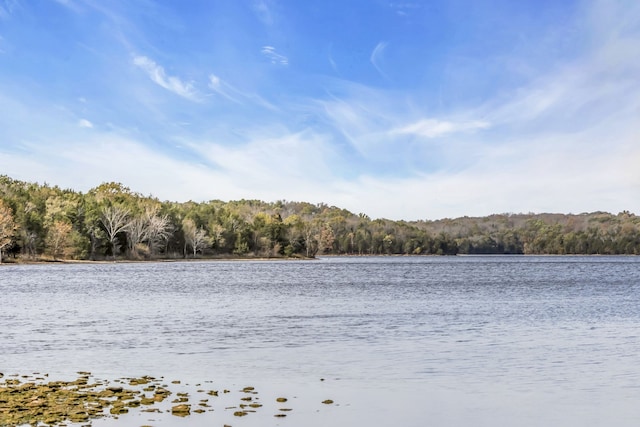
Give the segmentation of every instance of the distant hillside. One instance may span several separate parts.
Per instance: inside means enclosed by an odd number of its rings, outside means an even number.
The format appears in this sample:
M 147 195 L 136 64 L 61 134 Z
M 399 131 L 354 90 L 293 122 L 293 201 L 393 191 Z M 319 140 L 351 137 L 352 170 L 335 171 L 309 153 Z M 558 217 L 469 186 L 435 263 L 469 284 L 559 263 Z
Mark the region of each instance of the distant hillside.
M 163 201 L 136 193 L 119 183 L 105 183 L 85 193 L 20 181 L 0 175 L 0 251 L 13 259 L 145 259 L 199 257 L 313 257 L 320 254 L 377 255 L 381 254 L 432 255 L 483 254 L 640 254 L 640 217 L 625 211 L 616 215 L 603 212 L 577 214 L 499 214 L 486 217 L 446 219 L 431 221 L 395 221 L 370 218 L 364 213 L 357 214 L 332 206 L 302 202 L 279 201 L 270 203 L 254 200 L 194 202 L 182 203 Z

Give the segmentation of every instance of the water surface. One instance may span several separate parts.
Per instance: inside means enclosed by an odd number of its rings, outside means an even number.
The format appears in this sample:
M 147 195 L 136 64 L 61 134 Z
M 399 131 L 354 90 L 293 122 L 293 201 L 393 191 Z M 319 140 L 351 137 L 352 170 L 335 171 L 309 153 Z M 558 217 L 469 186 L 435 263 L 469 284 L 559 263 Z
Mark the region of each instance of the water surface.
M 87 370 L 102 378 L 150 375 L 196 384 L 208 380 L 231 386 L 258 385 L 267 395 L 285 392 L 297 396 L 296 409 L 285 419 L 250 417 L 234 420 L 234 425 L 377 426 L 395 425 L 416 426 L 510 425 L 531 426 L 638 425 L 640 414 L 640 259 L 636 257 L 425 257 L 335 258 L 307 261 L 235 261 L 2 266 L 0 274 L 0 373 L 48 372 L 53 378 Z M 213 413 L 181 419 L 156 416 L 158 425 L 211 425 L 218 422 Z M 149 421 L 133 414 L 116 422 L 105 420 L 94 425 L 139 425 Z M 326 407 L 316 403 L 328 397 L 340 404 Z

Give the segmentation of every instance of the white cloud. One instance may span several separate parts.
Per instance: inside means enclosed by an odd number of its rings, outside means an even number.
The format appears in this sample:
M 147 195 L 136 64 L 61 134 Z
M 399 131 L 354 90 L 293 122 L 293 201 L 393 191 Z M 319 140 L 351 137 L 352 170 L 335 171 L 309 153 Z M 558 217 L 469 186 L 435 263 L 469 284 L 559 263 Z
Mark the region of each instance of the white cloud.
M 193 101 L 197 101 L 198 99 L 196 91 L 192 83 L 188 82 L 183 82 L 180 78 L 173 76 L 167 76 L 163 67 L 159 65 L 152 60 L 145 56 L 136 55 L 133 59 L 133 63 L 147 73 L 151 80 L 160 86 L 180 96 Z
M 143 194 L 152 194 L 162 199 L 175 200 L 185 200 L 189 198 L 206 200 L 216 195 L 206 186 L 199 187 L 198 183 L 209 183 L 219 181 L 219 177 L 209 170 L 201 166 L 183 161 L 131 139 L 115 134 L 95 134 L 89 138 L 66 138 L 62 140 L 51 140 L 47 146 L 24 145 L 22 152 L 12 153 L 1 153 L 0 158 L 0 168 L 11 177 L 28 181 L 49 182 L 65 188 L 72 188 L 85 191 L 102 183 L 114 181 L 120 182 Z
M 563 134 L 552 138 L 527 140 L 523 149 L 511 144 L 475 152 L 479 159 L 470 167 L 459 170 L 444 170 L 434 173 L 425 173 L 407 177 L 381 177 L 371 174 L 361 175 L 359 180 L 343 183 L 341 198 L 335 202 L 347 209 L 366 212 L 374 217 L 385 217 L 393 219 L 433 219 L 468 215 L 479 216 L 505 212 L 544 212 L 577 213 L 607 210 L 614 213 L 624 210 L 640 213 L 640 173 L 636 170 L 640 160 L 640 147 L 628 141 L 625 146 L 617 150 L 597 152 L 597 150 L 579 151 L 584 135 L 578 135 L 569 142 Z
M 478 130 L 486 129 L 490 127 L 490 123 L 483 121 L 453 122 L 447 121 L 442 121 L 434 119 L 423 119 L 416 122 L 400 128 L 391 131 L 392 134 L 411 134 L 426 138 L 435 138 L 444 136 L 450 134 L 462 132 L 472 132 Z
M 292 189 L 296 189 L 301 197 L 305 191 L 306 185 L 312 182 L 325 182 L 333 173 L 330 165 L 339 162 L 338 158 L 327 139 L 310 131 L 291 133 L 281 126 L 271 128 L 255 129 L 248 135 L 246 143 L 232 146 L 208 142 L 191 143 L 190 147 L 201 157 L 236 181 L 236 186 L 244 186 L 243 194 L 249 192 L 260 193 L 266 191 L 275 193 L 283 191 L 283 184 L 286 183 L 288 188 L 285 192 L 289 198 Z
M 93 128 L 93 125 L 89 120 L 85 119 L 80 119 L 78 122 L 78 126 L 82 128 Z
M 209 78 L 210 84 L 209 82 L 209 87 L 216 91 L 220 89 L 221 85 L 221 81 L 220 78 L 213 74 L 210 74 Z
M 276 64 L 286 66 L 290 63 L 287 57 L 277 52 L 275 47 L 266 45 L 262 47 L 261 52 L 272 64 Z

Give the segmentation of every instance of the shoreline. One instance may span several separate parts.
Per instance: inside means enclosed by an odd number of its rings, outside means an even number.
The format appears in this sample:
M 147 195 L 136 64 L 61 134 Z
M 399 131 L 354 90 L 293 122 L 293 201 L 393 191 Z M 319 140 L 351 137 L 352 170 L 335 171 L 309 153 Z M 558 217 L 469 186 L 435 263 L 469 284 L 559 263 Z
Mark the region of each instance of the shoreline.
M 63 259 L 46 259 L 41 258 L 37 259 L 5 259 L 0 263 L 0 267 L 4 265 L 36 265 L 59 264 L 117 264 L 140 263 L 189 262 L 220 261 L 308 261 L 317 260 L 317 258 L 295 257 L 248 257 L 216 256 L 214 257 L 188 258 L 165 258 L 143 259 L 111 259 L 89 260 Z
M 59 264 L 118 264 L 141 263 L 162 263 L 224 261 L 240 262 L 245 261 L 317 261 L 321 258 L 363 258 L 367 257 L 386 258 L 413 258 L 454 257 L 472 258 L 493 257 L 515 258 L 542 257 L 554 258 L 587 257 L 593 258 L 626 257 L 630 258 L 640 256 L 632 254 L 460 254 L 450 255 L 428 254 L 417 255 L 411 254 L 328 254 L 313 258 L 301 257 L 273 257 L 245 256 L 241 257 L 235 256 L 218 256 L 194 258 L 165 258 L 143 259 L 117 259 L 113 260 L 105 259 L 98 260 L 50 259 L 43 258 L 35 259 L 5 259 L 0 263 L 0 267 L 14 265 L 36 265 Z

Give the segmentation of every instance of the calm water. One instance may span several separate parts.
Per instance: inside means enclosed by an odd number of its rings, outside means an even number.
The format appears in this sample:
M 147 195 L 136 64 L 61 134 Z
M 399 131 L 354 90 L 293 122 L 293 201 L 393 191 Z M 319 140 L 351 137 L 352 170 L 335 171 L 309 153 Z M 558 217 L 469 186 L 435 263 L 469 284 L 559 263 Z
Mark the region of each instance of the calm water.
M 51 377 L 73 376 L 77 370 L 89 370 L 102 379 L 146 374 L 195 383 L 211 380 L 231 387 L 253 384 L 268 393 L 296 395 L 297 407 L 285 420 L 265 416 L 232 420 L 234 426 L 355 426 L 468 426 L 518 425 L 523 426 L 640 426 L 640 257 L 400 257 L 396 258 L 330 258 L 317 261 L 217 262 L 3 266 L 0 270 L 0 373 L 48 372 Z M 212 413 L 181 419 L 156 415 L 153 425 L 223 425 Z M 103 420 L 93 425 L 140 425 L 150 422 L 138 414 L 117 420 Z M 317 401 L 332 397 L 340 405 L 318 408 Z

